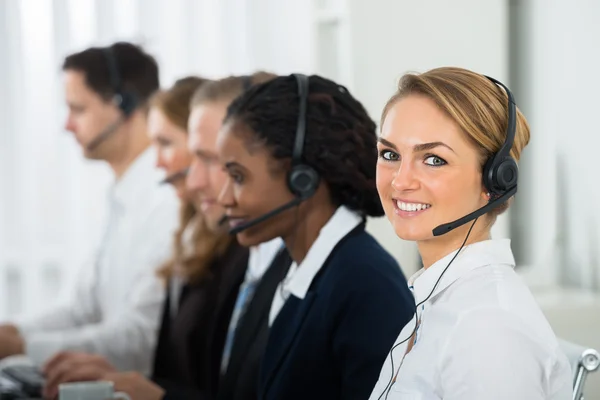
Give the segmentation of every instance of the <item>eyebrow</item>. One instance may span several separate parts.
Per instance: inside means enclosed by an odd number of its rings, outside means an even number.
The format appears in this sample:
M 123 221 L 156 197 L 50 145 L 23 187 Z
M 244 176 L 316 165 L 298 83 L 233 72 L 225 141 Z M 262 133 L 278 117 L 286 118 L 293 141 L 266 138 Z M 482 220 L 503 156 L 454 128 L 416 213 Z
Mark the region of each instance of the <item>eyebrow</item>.
M 209 152 L 206 151 L 201 149 L 198 149 L 194 151 L 194 153 L 197 157 L 205 159 L 215 159 L 217 158 L 216 154 Z
M 161 133 L 160 133 L 155 136 L 155 140 L 158 141 L 167 142 L 171 142 L 172 140 L 168 138 Z
M 433 142 L 418 144 L 412 147 L 414 152 L 420 152 L 430 150 L 437 147 L 445 147 L 455 153 L 455 152 L 451 147 L 446 144 L 442 142 L 436 141 L 438 142 Z M 397 146 L 391 142 L 383 138 L 378 138 L 378 142 L 395 150 L 397 150 Z
M 231 162 L 226 162 L 223 167 L 226 169 L 237 168 L 245 169 L 242 165 L 237 162 L 233 161 L 229 161 Z

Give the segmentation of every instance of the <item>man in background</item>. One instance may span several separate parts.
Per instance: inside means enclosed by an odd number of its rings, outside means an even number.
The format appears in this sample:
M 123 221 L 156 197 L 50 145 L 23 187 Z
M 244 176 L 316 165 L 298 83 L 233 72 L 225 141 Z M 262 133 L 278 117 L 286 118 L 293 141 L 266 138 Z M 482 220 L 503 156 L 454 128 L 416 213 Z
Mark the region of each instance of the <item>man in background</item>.
M 156 61 L 139 47 L 129 43 L 120 42 L 105 48 L 91 48 L 68 56 L 63 63 L 65 94 L 69 112 L 65 128 L 72 133 L 88 159 L 101 160 L 109 164 L 116 178 L 108 196 L 109 217 L 94 262 L 82 266 L 71 300 L 32 318 L 23 318 L 0 327 L 0 358 L 24 354 L 40 367 L 52 357 L 69 356 L 70 352 L 85 352 L 101 355 L 119 370 L 132 370 L 147 373 L 151 366 L 165 291 L 155 272 L 168 257 L 173 234 L 178 222 L 178 200 L 169 185 L 159 185 L 161 175 L 155 167 L 156 155 L 151 149 L 146 127 L 147 100 L 159 87 L 159 73 Z

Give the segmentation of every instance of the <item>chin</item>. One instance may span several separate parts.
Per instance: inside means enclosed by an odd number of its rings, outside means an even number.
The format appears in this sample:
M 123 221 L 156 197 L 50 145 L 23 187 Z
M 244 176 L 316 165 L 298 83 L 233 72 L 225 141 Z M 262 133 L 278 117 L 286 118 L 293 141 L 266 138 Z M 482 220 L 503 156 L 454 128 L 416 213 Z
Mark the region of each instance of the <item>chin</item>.
M 266 240 L 262 240 L 259 236 L 250 234 L 246 231 L 244 231 L 237 234 L 236 238 L 239 244 L 245 247 L 251 247 L 256 246 L 262 243 L 268 241 Z
M 393 229 L 398 237 L 403 240 L 416 242 L 430 239 L 434 237 L 431 229 L 424 228 L 423 224 L 413 223 L 404 223 L 397 221 L 392 222 Z
M 252 227 L 237 234 L 236 237 L 239 244 L 245 247 L 250 247 L 259 245 L 259 244 L 267 242 L 277 237 L 264 232 L 264 230 L 254 230 Z

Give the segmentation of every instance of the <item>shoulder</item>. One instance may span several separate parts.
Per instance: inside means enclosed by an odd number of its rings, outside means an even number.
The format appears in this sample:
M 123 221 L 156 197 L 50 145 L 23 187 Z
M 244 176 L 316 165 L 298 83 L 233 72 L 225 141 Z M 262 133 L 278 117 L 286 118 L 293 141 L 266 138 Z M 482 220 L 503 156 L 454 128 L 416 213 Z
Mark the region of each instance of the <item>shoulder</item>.
M 481 390 L 498 393 L 497 398 L 514 398 L 518 395 L 552 392 L 552 386 L 561 387 L 571 381 L 570 369 L 555 337 L 545 335 L 546 327 L 524 320 L 523 316 L 512 311 L 496 307 L 481 307 L 462 314 L 450 331 L 441 352 L 438 367 L 441 374 L 442 384 L 450 393 L 461 390 L 458 383 L 470 381 L 477 381 Z M 490 368 L 494 370 L 494 374 L 489 374 Z
M 375 281 L 384 280 L 390 280 L 406 285 L 406 280 L 397 261 L 366 231 L 363 229 L 345 238 L 336 248 L 331 256 L 330 263 L 342 264 L 344 268 L 336 268 L 337 273 L 348 278 L 360 278 L 366 276 L 371 280 Z
M 533 315 L 528 321 L 526 315 L 498 307 L 485 306 L 469 310 L 461 314 L 450 332 L 443 353 L 446 359 L 450 359 L 455 355 L 461 358 L 465 357 L 473 359 L 487 359 L 498 363 L 529 362 L 540 367 L 554 363 L 557 357 L 558 342 L 553 334 L 547 335 L 548 326 L 542 321 L 536 321 Z
M 396 260 L 369 234 L 363 230 L 344 239 L 332 253 L 326 275 L 336 299 L 343 302 L 359 301 L 363 304 L 371 303 L 380 304 L 386 304 L 390 307 L 405 310 L 412 315 L 414 308 L 414 299 L 410 291 L 406 280 Z

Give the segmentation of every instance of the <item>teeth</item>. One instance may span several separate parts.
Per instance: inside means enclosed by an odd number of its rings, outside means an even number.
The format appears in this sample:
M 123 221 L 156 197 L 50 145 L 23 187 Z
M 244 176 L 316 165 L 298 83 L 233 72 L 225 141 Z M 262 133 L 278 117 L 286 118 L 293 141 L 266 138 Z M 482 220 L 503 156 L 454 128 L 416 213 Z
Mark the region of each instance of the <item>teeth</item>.
M 407 203 L 399 201 L 396 201 L 397 206 L 400 210 L 412 212 L 419 211 L 427 209 L 431 207 L 432 206 L 428 204 L 416 203 Z

